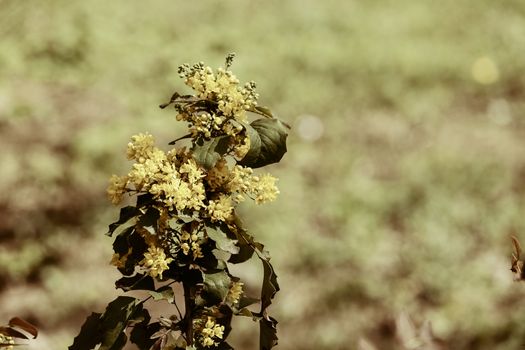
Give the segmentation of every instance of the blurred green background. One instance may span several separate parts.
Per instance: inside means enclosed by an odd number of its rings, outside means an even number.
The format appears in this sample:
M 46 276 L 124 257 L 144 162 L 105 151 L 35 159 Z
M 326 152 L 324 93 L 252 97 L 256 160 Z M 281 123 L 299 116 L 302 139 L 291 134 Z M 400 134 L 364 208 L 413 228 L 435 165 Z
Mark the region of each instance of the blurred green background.
M 417 326 L 430 321 L 436 338 L 426 349 L 517 349 L 525 346 L 525 285 L 513 282 L 510 271 L 511 233 L 525 238 L 525 2 L 520 0 L 422 1 L 252 0 L 150 1 L 0 0 L 0 323 L 15 315 L 37 323 L 42 333 L 27 349 L 65 349 L 90 311 L 101 311 L 116 294 L 112 283 L 119 275 L 109 264 L 112 240 L 103 234 L 118 211 L 104 198 L 108 176 L 126 172 L 125 146 L 133 133 L 150 131 L 162 146 L 185 131 L 172 112 L 157 108 L 176 91 L 187 91 L 177 75 L 178 64 L 201 61 L 218 68 L 229 51 L 238 53 L 232 69 L 242 81 L 256 80 L 263 105 L 269 106 L 293 127 L 283 162 L 267 169 L 280 178 L 281 196 L 277 202 L 261 207 L 246 205 L 241 209 L 252 232 L 268 245 L 282 288 L 271 311 L 279 321 L 280 349 L 415 349 L 426 335 L 417 336 L 404 315 L 410 315 Z M 254 349 L 257 328 L 243 320 L 231 337 L 237 349 Z M 260 271 L 255 263 L 240 270 L 255 292 Z

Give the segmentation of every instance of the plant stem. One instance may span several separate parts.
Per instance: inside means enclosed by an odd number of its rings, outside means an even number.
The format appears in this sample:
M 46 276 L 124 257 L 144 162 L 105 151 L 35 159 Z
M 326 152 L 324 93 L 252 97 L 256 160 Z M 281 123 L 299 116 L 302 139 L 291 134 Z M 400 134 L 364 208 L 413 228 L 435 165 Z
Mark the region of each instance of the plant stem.
M 185 301 L 185 314 L 186 334 L 186 338 L 188 345 L 192 346 L 193 342 L 193 308 L 194 304 L 191 293 L 192 286 L 187 282 L 183 282 L 184 295 Z

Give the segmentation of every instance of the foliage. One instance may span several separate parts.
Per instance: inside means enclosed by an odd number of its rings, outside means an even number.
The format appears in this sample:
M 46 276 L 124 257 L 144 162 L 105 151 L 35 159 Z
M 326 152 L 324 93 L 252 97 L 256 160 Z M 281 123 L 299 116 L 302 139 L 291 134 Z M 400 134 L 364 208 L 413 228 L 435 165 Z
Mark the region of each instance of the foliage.
M 508 266 L 508 235 L 523 233 L 525 203 L 523 130 L 525 110 L 523 48 L 525 21 L 523 1 L 449 0 L 434 3 L 417 1 L 241 1 L 157 2 L 44 0 L 37 3 L 5 0 L 1 3 L 0 114 L 2 121 L 2 203 L 31 209 L 12 216 L 13 210 L 1 211 L 12 225 L 16 244 L 2 242 L 0 268 L 27 272 L 28 279 L 11 279 L 9 274 L 0 298 L 0 319 L 16 314 L 45 325 L 45 336 L 36 342 L 38 350 L 66 348 L 90 310 L 102 311 L 113 295 L 111 281 L 117 279 L 107 264 L 109 244 L 100 232 L 115 214 L 101 196 L 108 172 L 124 173 L 119 147 L 128 136 L 147 129 L 164 145 L 175 135 L 184 135 L 181 122 L 167 128 L 161 111 L 154 108 L 160 97 L 175 88 L 178 62 L 200 57 L 213 62 L 232 49 L 243 54 L 235 63 L 236 73 L 256 79 L 265 103 L 280 111 L 297 132 L 287 141 L 294 152 L 273 170 L 287 199 L 251 211 L 247 202 L 238 211 L 273 254 L 272 262 L 279 267 L 280 302 L 272 305 L 272 314 L 279 319 L 280 349 L 353 349 L 358 338 L 365 335 L 381 349 L 390 349 L 395 316 L 403 310 L 432 322 L 435 332 L 455 349 L 496 350 L 518 349 L 525 334 L 523 292 L 525 285 L 512 283 Z M 489 85 L 478 83 L 471 74 L 472 64 L 485 55 L 499 68 L 499 80 Z M 242 349 L 256 348 L 256 328 L 240 321 L 227 342 Z M 243 263 L 239 274 L 248 285 L 256 285 L 252 265 Z M 302 138 L 312 119 L 322 126 L 318 139 Z M 21 159 L 16 175 L 28 185 L 6 179 L 11 170 L 9 159 Z M 46 160 L 63 162 L 74 171 L 40 165 Z M 27 225 L 41 232 L 37 237 L 21 240 Z M 65 177 L 53 183 L 44 180 L 57 171 Z M 67 141 L 68 147 L 45 148 L 54 141 Z M 24 266 L 30 262 L 43 271 L 38 276 Z M 51 217 L 41 203 L 54 204 Z M 47 255 L 32 263 L 42 249 Z
M 140 134 L 132 137 L 127 149 L 127 158 L 136 162 L 126 176 L 113 176 L 107 193 L 114 204 L 121 203 L 125 194 L 136 197 L 136 204 L 122 208 L 118 220 L 109 225 L 108 236 L 115 236 L 113 263 L 124 276 L 115 283 L 123 291 L 146 290 L 155 301 L 166 300 L 175 306 L 172 314 L 153 323 L 143 301 L 129 296 L 120 296 L 110 303 L 103 314 L 94 313 L 88 317 L 69 350 L 89 350 L 100 344 L 98 349 L 111 350 L 122 349 L 127 342 L 126 329 L 132 327 L 129 340 L 141 349 L 232 349 L 226 341 L 233 316 L 250 317 L 260 325 L 260 350 L 268 350 L 277 344 L 276 320 L 268 315 L 268 308 L 279 288 L 276 275 L 265 247 L 247 232 L 235 210 L 235 206 L 249 197 L 259 204 L 274 200 L 279 191 L 275 185 L 276 179 L 269 174 L 255 175 L 252 169 L 278 162 L 286 151 L 287 131 L 285 125 L 273 116 L 269 109 L 258 107 L 254 81 L 240 86 L 239 81 L 229 69 L 234 55 L 228 55 L 225 67 L 214 71 L 200 63 L 192 66 L 182 65 L 179 70 L 181 78 L 195 91 L 195 95 L 181 95 L 177 92 L 161 109 L 173 105 L 177 113 L 177 120 L 187 121 L 190 133 L 176 140 L 171 145 L 188 138 L 191 145 L 172 149 L 166 153 L 155 146 L 153 136 L 149 134 Z M 264 270 L 260 299 L 247 296 L 242 281 L 229 272 L 229 264 L 239 264 L 250 258 L 254 254 L 260 259 Z M 181 285 L 184 292 L 184 316 L 177 305 L 174 289 Z M 264 117 L 249 123 L 247 112 Z M 259 311 L 247 308 L 254 303 L 260 303 Z

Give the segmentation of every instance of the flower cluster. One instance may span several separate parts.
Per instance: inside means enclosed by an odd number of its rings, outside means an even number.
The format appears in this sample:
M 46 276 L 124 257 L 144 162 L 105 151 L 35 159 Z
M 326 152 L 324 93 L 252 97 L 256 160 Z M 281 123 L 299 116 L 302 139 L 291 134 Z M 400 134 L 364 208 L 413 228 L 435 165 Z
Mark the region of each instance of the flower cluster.
M 130 172 L 125 176 L 113 175 L 110 180 L 110 185 L 107 192 L 112 203 L 119 204 L 126 192 L 137 193 L 150 193 L 168 208 L 180 211 L 187 209 L 193 209 L 197 210 L 204 206 L 205 192 L 204 185 L 201 179 L 205 176 L 202 171 L 197 165 L 194 160 L 190 158 L 184 149 L 176 150 L 166 153 L 154 146 L 153 136 L 149 134 L 140 134 L 132 137 L 132 141 L 128 145 L 127 152 L 128 158 L 135 161 Z
M 192 104 L 180 109 L 177 119 L 189 122 L 190 126 L 190 131 L 194 137 L 201 136 L 207 138 L 224 134 L 233 136 L 239 134 L 242 130 L 242 124 L 247 121 L 246 112 L 254 109 L 257 105 L 258 95 L 255 82 L 251 81 L 242 86 L 237 78 L 231 71 L 221 68 L 216 71 L 202 63 L 191 66 L 186 64 L 179 67 L 179 74 L 186 84 L 197 92 L 197 98 L 207 102 L 209 108 L 205 111 L 201 110 L 198 104 Z
M 162 248 L 152 246 L 148 248 L 148 251 L 144 255 L 144 259 L 140 262 L 143 267 L 147 270 L 149 275 L 153 277 L 159 277 L 161 280 L 163 272 L 169 269 L 168 264 L 172 262 L 174 258 L 168 258 Z
M 204 326 L 200 331 L 200 340 L 201 344 L 205 347 L 210 347 L 218 345 L 217 339 L 222 339 L 224 332 L 224 326 L 220 325 L 215 322 L 214 318 L 208 317 L 206 322 Z
M 240 282 L 233 282 L 232 285 L 229 290 L 226 298 L 226 302 L 232 305 L 234 305 L 238 303 L 243 292 L 243 289 L 244 283 Z
M 14 347 L 12 346 L 15 344 L 14 339 L 10 336 L 5 335 L 1 333 L 0 334 L 0 348 L 7 350 L 13 350 Z
M 149 193 L 168 210 L 182 212 L 188 209 L 197 211 L 202 210 L 204 215 L 210 217 L 212 221 L 228 221 L 234 209 L 234 204 L 245 200 L 245 195 L 253 198 L 258 205 L 275 200 L 279 191 L 275 184 L 278 179 L 268 174 L 258 176 L 254 175 L 251 168 L 238 165 L 229 166 L 226 158 L 221 158 L 212 169 L 207 171 L 199 166 L 185 149 L 179 150 L 174 149 L 166 154 L 154 146 L 153 136 L 146 134 L 140 134 L 132 137 L 132 141 L 128 145 L 127 153 L 129 158 L 136 161 L 133 165 L 131 171 L 125 176 L 112 175 L 107 192 L 112 203 L 119 204 L 126 192 L 135 193 Z

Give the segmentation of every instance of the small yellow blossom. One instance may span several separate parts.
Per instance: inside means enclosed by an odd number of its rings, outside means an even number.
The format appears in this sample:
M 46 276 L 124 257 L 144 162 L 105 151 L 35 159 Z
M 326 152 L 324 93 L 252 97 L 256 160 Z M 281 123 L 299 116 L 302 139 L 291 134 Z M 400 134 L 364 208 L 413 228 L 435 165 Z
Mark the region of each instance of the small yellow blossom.
M 266 174 L 261 177 L 254 177 L 254 185 L 253 190 L 256 196 L 255 200 L 256 204 L 260 204 L 268 202 L 275 200 L 278 194 L 280 193 L 278 189 L 275 184 L 277 180 L 276 178 L 268 174 Z
M 204 175 L 202 171 L 197 165 L 195 161 L 191 159 L 184 163 L 180 168 L 179 172 L 182 174 L 187 174 L 189 183 L 193 184 L 200 180 L 200 179 L 204 177 Z
M 2 349 L 9 350 L 13 350 L 14 347 L 13 346 L 15 343 L 13 337 L 0 333 L 0 348 Z
M 202 237 L 202 233 L 195 233 L 191 234 L 183 230 L 180 238 L 181 244 L 181 248 L 184 255 L 189 255 L 190 252 L 192 252 L 193 259 L 196 259 L 204 257 L 201 248 L 199 241 Z
M 243 292 L 243 285 L 245 285 L 241 282 L 233 282 L 231 287 L 228 292 L 228 294 L 226 298 L 226 302 L 232 304 L 232 305 L 238 303 L 239 299 Z
M 200 246 L 199 243 L 195 242 L 192 242 L 191 247 L 191 249 L 193 253 L 193 257 L 194 259 L 203 258 L 204 256 L 203 254 Z
M 174 258 L 166 258 L 166 255 L 162 248 L 155 247 L 149 247 L 147 252 L 144 255 L 144 259 L 139 263 L 148 270 L 148 274 L 154 278 L 158 276 L 162 280 L 162 274 L 164 271 L 169 269 L 168 264 L 172 262 Z
M 238 159 L 243 159 L 246 155 L 250 149 L 250 147 L 251 143 L 249 138 L 247 137 L 245 137 L 242 143 L 236 147 L 235 148 L 234 150 L 235 156 Z
M 212 68 L 200 63 L 191 67 L 187 64 L 179 67 L 179 72 L 185 83 L 197 92 L 197 97 L 203 99 L 211 100 L 217 103 L 218 113 L 214 114 L 197 112 L 193 113 L 184 112 L 178 115 L 176 119 L 187 121 L 190 125 L 190 131 L 193 137 L 202 136 L 208 138 L 213 135 L 223 134 L 234 135 L 238 134 L 243 130 L 240 124 L 247 121 L 246 111 L 253 110 L 257 104 L 258 95 L 255 90 L 255 82 L 250 82 L 241 87 L 239 80 L 231 71 L 220 68 L 215 73 Z M 234 127 L 229 121 L 234 120 L 239 124 Z
M 185 242 L 181 244 L 181 249 L 183 250 L 183 254 L 186 255 L 188 255 L 190 251 L 190 245 L 186 242 Z
M 112 175 L 110 179 L 110 183 L 108 187 L 107 192 L 108 197 L 114 205 L 118 205 L 122 200 L 124 194 L 125 194 L 128 181 L 128 176 L 122 176 Z
M 202 337 L 201 342 L 204 347 L 209 347 L 218 345 L 218 342 L 213 339 L 214 338 L 222 339 L 224 335 L 224 326 L 216 324 L 215 320 L 211 317 L 208 317 L 204 328 L 200 332 Z
M 227 221 L 231 217 L 233 210 L 232 202 L 230 197 L 225 195 L 221 194 L 218 199 L 209 201 L 208 211 L 213 221 Z
M 132 136 L 131 140 L 128 144 L 127 151 L 127 155 L 128 159 L 132 160 L 136 160 L 140 162 L 150 157 L 150 156 L 153 151 L 154 147 L 154 138 L 151 134 L 147 133 L 140 133 L 140 134 Z
M 231 174 L 231 178 L 228 185 L 231 192 L 238 192 L 243 193 L 248 192 L 250 188 L 252 183 L 252 176 L 253 171 L 250 167 L 244 167 L 237 165 L 233 167 Z

